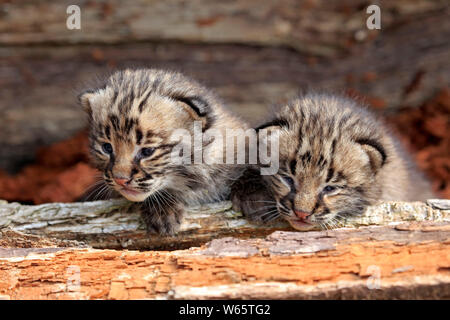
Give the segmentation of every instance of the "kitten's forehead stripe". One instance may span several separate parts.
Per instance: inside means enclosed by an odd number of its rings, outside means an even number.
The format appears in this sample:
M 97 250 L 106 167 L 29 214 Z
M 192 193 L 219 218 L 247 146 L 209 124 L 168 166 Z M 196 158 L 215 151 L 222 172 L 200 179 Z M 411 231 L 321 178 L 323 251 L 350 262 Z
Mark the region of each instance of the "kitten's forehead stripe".
M 310 152 L 308 151 L 302 155 L 301 158 L 302 161 L 304 165 L 305 166 L 311 162 L 311 157 L 312 157 Z
M 337 139 L 333 139 L 331 149 L 330 155 L 332 159 L 333 158 L 335 153 L 337 141 Z
M 124 130 L 123 130 L 125 134 L 127 134 L 128 135 L 133 127 L 134 127 L 134 119 L 126 118 L 125 117 L 124 123 L 124 127 L 123 125 Z
M 136 130 L 136 144 L 139 145 L 141 144 L 143 136 L 142 132 L 138 127 Z
M 290 161 L 290 170 L 292 174 L 295 174 L 296 171 L 297 161 L 298 160 L 294 159 Z
M 119 129 L 119 120 L 117 116 L 115 115 L 110 115 L 110 122 L 112 126 L 115 131 L 119 131 L 120 127 Z
M 147 94 L 143 97 L 139 104 L 138 109 L 140 113 L 142 113 L 144 109 L 145 104 L 146 104 L 149 97 L 152 92 L 151 90 L 148 90 Z
M 330 166 L 327 173 L 326 182 L 327 184 L 332 178 L 334 174 L 334 169 L 331 167 Z
M 111 100 L 111 105 L 115 105 L 117 101 L 118 94 L 118 90 L 114 90 L 113 93 L 112 102 Z
M 108 125 L 107 124 L 104 128 L 106 136 L 110 141 L 111 137 L 110 126 Z
M 317 166 L 321 168 L 322 170 L 324 166 L 325 166 L 326 162 L 326 161 L 323 155 L 321 153 L 319 159 L 317 162 Z
M 152 89 L 153 91 L 157 91 L 159 86 L 160 86 L 162 80 L 161 77 L 157 76 L 152 85 Z

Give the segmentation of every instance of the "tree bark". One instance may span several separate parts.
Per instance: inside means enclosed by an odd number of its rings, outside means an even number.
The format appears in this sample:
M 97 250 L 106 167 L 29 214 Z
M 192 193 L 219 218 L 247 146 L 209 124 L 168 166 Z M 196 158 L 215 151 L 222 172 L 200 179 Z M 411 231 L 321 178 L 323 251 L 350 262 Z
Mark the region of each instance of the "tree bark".
M 60 204 L 56 203 L 33 206 L 25 206 L 15 203 L 0 204 L 0 299 L 139 299 L 143 298 L 182 299 L 373 299 L 450 298 L 450 241 L 450 200 L 430 200 L 426 203 L 389 202 L 370 207 L 362 217 L 349 219 L 342 224 L 348 228 L 306 232 L 274 231 L 288 226 L 279 222 L 272 225 L 255 225 L 247 221 L 238 213 L 232 211 L 228 202 L 213 204 L 198 208 L 191 208 L 177 237 L 148 236 L 141 228 L 140 218 L 131 205 L 123 200 L 113 200 L 87 203 Z M 88 245 L 98 248 L 126 248 L 131 249 L 170 248 L 174 251 L 139 251 L 81 248 Z M 193 244 L 197 247 L 179 250 Z
M 393 226 L 374 226 L 357 229 L 342 229 L 314 232 L 291 232 L 277 231 L 264 238 L 248 239 L 225 238 L 216 239 L 201 247 L 174 251 L 128 251 L 52 248 L 43 253 L 36 249 L 22 250 L 4 249 L 0 259 L 0 298 L 10 299 L 220 299 L 423 299 L 450 298 L 450 257 L 449 253 L 450 223 L 419 222 Z
M 95 248 L 126 249 L 177 249 L 200 245 L 212 239 L 225 236 L 253 237 L 267 235 L 276 230 L 291 230 L 285 221 L 278 221 L 272 224 L 256 224 L 246 220 L 240 213 L 232 211 L 230 202 L 216 203 L 190 209 L 186 215 L 178 234 L 170 237 L 163 237 L 147 234 L 140 216 L 132 203 L 120 199 L 114 200 L 78 203 L 51 203 L 34 206 L 21 205 L 17 203 L 7 203 L 0 205 L 0 228 L 8 227 L 14 231 L 53 238 L 79 241 Z M 394 202 L 387 202 L 371 207 L 361 216 L 349 217 L 342 223 L 341 227 L 356 227 L 368 225 L 386 225 L 408 221 L 419 221 L 448 222 L 450 218 L 450 210 L 441 209 L 448 201 L 442 200 L 439 204 L 431 200 L 427 203 L 416 202 L 412 203 Z

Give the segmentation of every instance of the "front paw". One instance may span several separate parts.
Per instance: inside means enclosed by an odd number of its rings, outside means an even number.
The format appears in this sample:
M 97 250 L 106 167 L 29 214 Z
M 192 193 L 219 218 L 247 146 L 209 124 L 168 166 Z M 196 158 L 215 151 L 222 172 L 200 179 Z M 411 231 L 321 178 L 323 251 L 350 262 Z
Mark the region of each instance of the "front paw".
M 151 205 L 144 210 L 143 209 L 142 216 L 146 226 L 148 234 L 156 234 L 166 236 L 171 236 L 175 235 L 178 231 L 180 227 L 184 210 L 181 206 L 176 206 L 168 208 L 152 208 Z
M 274 198 L 270 195 L 261 178 L 258 172 L 251 170 L 247 170 L 241 178 L 231 186 L 231 199 L 234 211 L 241 211 L 246 217 L 246 218 L 255 222 L 267 222 L 275 219 L 279 216 Z
M 263 192 L 255 192 L 251 194 L 247 194 L 241 195 L 236 194 L 232 195 L 232 202 L 234 211 L 240 211 L 248 219 L 255 222 L 263 223 L 271 221 L 279 217 L 279 214 L 274 200 L 267 193 L 262 191 Z

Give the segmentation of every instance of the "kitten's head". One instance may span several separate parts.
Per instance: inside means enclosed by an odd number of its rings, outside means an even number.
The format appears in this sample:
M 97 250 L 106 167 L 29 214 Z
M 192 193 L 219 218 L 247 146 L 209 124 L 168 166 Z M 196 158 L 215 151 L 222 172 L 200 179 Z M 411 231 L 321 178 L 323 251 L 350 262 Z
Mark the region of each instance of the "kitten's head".
M 375 181 L 378 170 L 385 164 L 387 156 L 374 120 L 368 117 L 364 110 L 356 108 L 353 101 L 325 96 L 314 96 L 295 100 L 279 114 L 278 118 L 260 127 L 278 131 L 280 148 L 279 159 L 280 169 L 276 175 L 262 176 L 276 203 L 279 214 L 289 222 L 296 229 L 305 230 L 317 227 L 326 228 L 335 227 L 345 216 L 363 213 L 366 207 L 380 192 Z
M 89 116 L 90 128 L 90 147 L 93 163 L 103 174 L 106 183 L 131 201 L 143 201 L 157 191 L 167 188 L 183 187 L 183 180 L 171 156 L 173 147 L 182 141 L 174 141 L 172 134 L 175 130 L 184 129 L 192 133 L 194 121 L 199 121 L 203 129 L 211 125 L 213 119 L 209 105 L 214 102 L 206 90 L 191 80 L 178 73 L 149 69 L 147 70 L 128 70 L 116 72 L 108 79 L 103 87 L 86 91 L 79 96 L 79 101 Z

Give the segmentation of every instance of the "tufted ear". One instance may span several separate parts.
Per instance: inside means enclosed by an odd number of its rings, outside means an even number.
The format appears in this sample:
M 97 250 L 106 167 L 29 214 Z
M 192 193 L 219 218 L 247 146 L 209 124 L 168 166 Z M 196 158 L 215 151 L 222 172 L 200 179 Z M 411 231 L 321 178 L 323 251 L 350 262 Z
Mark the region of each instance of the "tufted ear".
M 201 98 L 194 96 L 190 97 L 174 97 L 174 99 L 178 101 L 180 106 L 189 114 L 194 121 L 202 121 L 202 128 L 204 129 L 208 121 L 207 117 L 209 109 L 209 106 L 207 102 Z
M 276 118 L 261 125 L 254 129 L 257 131 L 261 130 L 262 129 L 279 129 L 284 128 L 289 129 L 289 123 L 286 119 L 280 118 Z
M 201 98 L 196 96 L 190 97 L 173 97 L 179 104 L 190 116 L 194 121 L 202 121 L 202 131 L 206 130 L 211 124 L 213 120 L 210 113 L 208 112 L 210 108 L 207 102 Z
M 371 139 L 360 139 L 355 141 L 362 146 L 361 147 L 368 156 L 371 168 L 374 173 L 375 173 L 385 164 L 387 156 L 384 147 L 378 141 Z
M 203 117 L 207 115 L 209 108 L 209 106 L 207 102 L 201 98 L 195 96 L 191 97 L 178 97 L 175 99 L 185 104 L 194 112 L 197 117 Z
M 278 147 L 280 142 L 279 138 L 281 133 L 280 129 L 289 129 L 290 126 L 288 120 L 279 117 L 264 123 L 256 128 L 255 129 L 258 134 L 263 140 L 267 138 L 267 147 L 272 144 L 273 141 Z M 280 151 L 285 149 L 285 146 L 280 146 Z M 260 135 L 264 132 L 260 132 L 261 130 L 265 131 L 263 135 Z M 274 136 L 276 140 L 273 140 Z
M 91 100 L 94 96 L 95 95 L 94 91 L 90 90 L 86 90 L 88 91 L 85 91 L 78 96 L 78 100 L 84 111 L 91 115 L 92 112 L 92 104 Z

